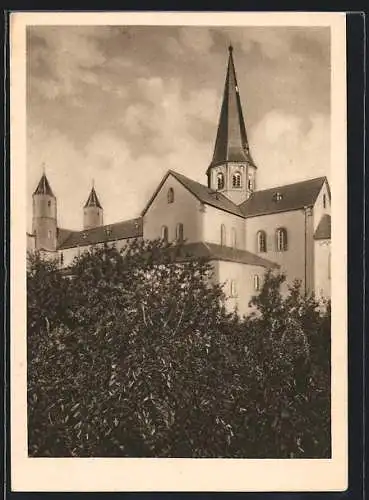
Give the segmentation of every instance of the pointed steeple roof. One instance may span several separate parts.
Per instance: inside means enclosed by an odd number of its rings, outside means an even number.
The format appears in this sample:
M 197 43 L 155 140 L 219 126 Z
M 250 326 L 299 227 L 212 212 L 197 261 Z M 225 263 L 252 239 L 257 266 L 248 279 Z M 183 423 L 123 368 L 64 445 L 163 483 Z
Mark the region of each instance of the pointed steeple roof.
M 233 47 L 230 45 L 228 64 L 222 105 L 213 157 L 210 167 L 219 164 L 232 161 L 239 162 L 248 162 L 254 165 L 254 163 L 250 153 L 246 130 L 243 115 L 233 56 Z
M 44 171 L 36 189 L 33 194 L 36 195 L 48 195 L 54 197 L 55 197 L 51 188 L 48 180 Z
M 102 209 L 102 207 L 97 196 L 94 186 L 92 186 L 92 188 L 88 198 L 84 206 L 84 208 L 91 207 L 97 207 L 101 209 Z

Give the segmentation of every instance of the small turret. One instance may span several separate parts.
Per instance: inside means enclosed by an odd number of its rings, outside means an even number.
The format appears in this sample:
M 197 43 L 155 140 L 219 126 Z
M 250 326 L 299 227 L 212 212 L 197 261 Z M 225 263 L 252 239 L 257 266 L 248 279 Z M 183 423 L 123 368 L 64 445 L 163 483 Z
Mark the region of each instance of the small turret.
M 32 232 L 35 238 L 35 249 L 55 252 L 57 243 L 57 205 L 56 198 L 51 188 L 48 180 L 44 172 L 33 194 L 33 217 Z
M 87 200 L 84 206 L 84 210 L 83 225 L 84 229 L 88 229 L 104 225 L 103 224 L 103 209 L 100 203 L 98 198 L 93 184 L 91 191 Z

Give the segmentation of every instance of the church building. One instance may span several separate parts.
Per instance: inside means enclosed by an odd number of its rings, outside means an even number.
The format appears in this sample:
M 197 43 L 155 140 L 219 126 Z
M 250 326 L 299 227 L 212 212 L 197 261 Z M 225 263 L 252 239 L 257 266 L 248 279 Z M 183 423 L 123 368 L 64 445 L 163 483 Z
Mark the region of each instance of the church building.
M 91 248 L 108 243 L 122 249 L 130 240 L 139 238 L 150 239 L 162 238 L 169 242 L 184 242 L 189 255 L 209 258 L 213 266 L 215 280 L 224 284 L 229 309 L 237 308 L 242 315 L 249 312 L 249 299 L 261 289 L 263 277 L 267 269 L 277 269 L 286 274 L 288 284 L 297 279 L 301 281 L 303 291 L 325 298 L 330 298 L 331 219 L 330 212 L 331 199 L 329 185 L 326 177 L 313 178 L 300 182 L 258 190 L 257 170 L 264 167 L 255 164 L 249 146 L 236 75 L 232 47 L 230 47 L 225 85 L 213 156 L 209 165 L 204 171 L 205 184 L 201 184 L 171 169 L 167 172 L 142 210 L 140 217 L 107 225 L 103 224 L 103 209 L 94 185 L 83 207 L 83 230 L 75 231 L 59 228 L 57 221 L 57 199 L 44 172 L 33 195 L 33 221 L 32 234 L 28 234 L 28 247 L 55 256 L 62 267 L 67 267 L 76 256 Z

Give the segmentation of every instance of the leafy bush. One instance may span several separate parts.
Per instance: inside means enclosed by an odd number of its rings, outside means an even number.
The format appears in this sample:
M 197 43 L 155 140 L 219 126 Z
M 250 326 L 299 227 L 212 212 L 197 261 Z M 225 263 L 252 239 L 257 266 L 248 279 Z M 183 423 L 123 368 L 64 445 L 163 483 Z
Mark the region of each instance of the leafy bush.
M 28 384 L 29 454 L 33 456 L 248 457 L 330 457 L 330 309 L 322 313 L 313 297 L 303 297 L 297 282 L 285 298 L 280 295 L 280 286 L 285 277 L 269 273 L 259 296 L 251 300 L 256 313 L 244 319 L 225 311 L 222 288 L 213 282 L 211 266 L 203 260 L 182 260 L 180 251 L 155 242 L 134 242 L 121 253 L 114 248 L 103 248 L 83 255 L 72 264 L 69 278 L 53 264 L 38 257 L 30 261 L 28 276 Z

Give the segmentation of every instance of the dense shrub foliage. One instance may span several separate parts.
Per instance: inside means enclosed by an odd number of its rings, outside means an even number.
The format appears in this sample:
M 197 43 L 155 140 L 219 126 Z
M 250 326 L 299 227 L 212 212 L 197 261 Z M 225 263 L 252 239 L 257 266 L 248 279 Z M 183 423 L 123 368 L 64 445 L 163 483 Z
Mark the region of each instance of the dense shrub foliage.
M 222 288 L 211 280 L 211 266 L 205 261 L 178 262 L 174 249 L 163 249 L 160 242 L 134 242 L 122 254 L 113 247 L 95 250 L 76 259 L 67 275 L 54 263 L 43 260 L 39 255 L 30 257 L 28 275 L 28 389 L 29 455 L 34 456 L 240 457 L 254 458 L 330 457 L 330 308 L 323 313 L 312 297 L 302 297 L 297 282 L 285 298 L 279 292 L 284 276 L 267 273 L 262 292 L 252 300 L 255 312 L 245 319 L 225 312 Z

